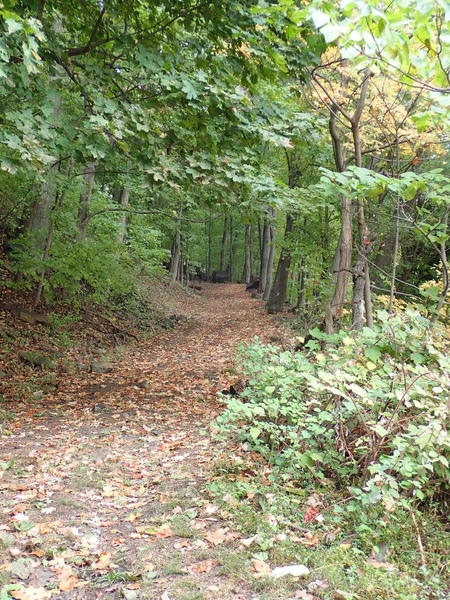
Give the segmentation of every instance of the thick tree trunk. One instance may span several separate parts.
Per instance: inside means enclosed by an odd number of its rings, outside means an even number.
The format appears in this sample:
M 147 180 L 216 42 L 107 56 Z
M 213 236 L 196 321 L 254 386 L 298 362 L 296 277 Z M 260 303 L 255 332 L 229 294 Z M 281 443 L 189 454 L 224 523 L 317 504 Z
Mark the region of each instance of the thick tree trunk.
M 80 238 L 84 239 L 86 237 L 86 233 L 89 216 L 89 208 L 95 176 L 95 164 L 91 162 L 87 164 L 87 165 L 83 175 L 83 185 L 79 200 L 77 220 L 79 233 Z
M 24 230 L 30 240 L 32 249 L 35 253 L 37 257 L 43 258 L 44 254 L 48 253 L 47 247 L 49 238 L 53 237 L 50 231 L 50 215 L 53 202 L 56 200 L 58 186 L 57 183 L 57 175 L 59 171 L 60 164 L 55 155 L 55 161 L 48 171 L 46 182 L 42 186 L 33 205 L 29 216 L 25 224 Z M 60 112 L 61 97 L 58 95 L 54 106 L 52 118 L 57 122 Z M 56 21 L 53 28 L 57 29 L 60 25 Z
M 291 260 L 291 253 L 288 246 L 293 228 L 294 220 L 293 216 L 288 214 L 286 220 L 284 239 L 283 246 L 277 267 L 275 279 L 269 298 L 267 305 L 267 309 L 269 313 L 276 313 L 282 311 L 286 300 L 289 271 Z
M 353 239 L 352 230 L 352 203 L 350 199 L 343 197 L 341 201 L 341 231 L 337 249 L 333 263 L 333 272 L 336 276 L 334 292 L 331 300 L 327 307 L 325 322 L 325 329 L 327 333 L 333 333 L 339 328 L 339 324 L 346 298 L 346 294 L 349 276 L 351 269 L 351 263 Z
M 32 247 L 41 258 L 45 250 L 50 222 L 50 213 L 53 202 L 56 196 L 56 179 L 57 167 L 52 167 L 49 171 L 46 183 L 42 185 L 40 194 L 32 207 L 30 215 L 25 225 L 25 232 L 29 235 Z

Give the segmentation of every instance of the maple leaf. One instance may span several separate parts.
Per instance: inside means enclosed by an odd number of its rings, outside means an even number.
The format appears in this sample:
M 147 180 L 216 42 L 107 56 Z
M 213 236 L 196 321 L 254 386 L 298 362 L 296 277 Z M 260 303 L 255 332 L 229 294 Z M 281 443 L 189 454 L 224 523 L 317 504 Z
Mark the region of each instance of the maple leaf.
M 58 586 L 61 591 L 70 591 L 75 588 L 78 582 L 78 578 L 73 572 L 72 568 L 69 566 L 64 566 L 58 573 Z

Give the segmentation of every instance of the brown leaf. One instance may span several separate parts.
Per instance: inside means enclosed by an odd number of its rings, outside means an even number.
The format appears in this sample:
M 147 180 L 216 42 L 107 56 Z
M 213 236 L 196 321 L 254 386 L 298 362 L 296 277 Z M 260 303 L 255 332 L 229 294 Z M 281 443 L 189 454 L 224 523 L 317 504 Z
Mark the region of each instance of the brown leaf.
M 390 563 L 377 561 L 377 560 L 373 558 L 369 558 L 367 562 L 369 562 L 367 563 L 375 568 L 384 569 L 391 571 L 393 571 L 397 569 L 398 568 L 394 565 Z
M 296 537 L 292 538 L 293 540 L 294 541 L 303 545 L 310 547 L 315 547 L 319 543 L 319 539 L 318 535 L 312 532 L 306 532 L 300 537 Z
M 212 569 L 220 564 L 219 561 L 212 559 L 207 559 L 202 561 L 188 567 L 187 570 L 190 574 L 197 573 L 209 573 Z
M 206 540 L 213 545 L 217 545 L 234 540 L 242 536 L 237 532 L 230 531 L 228 527 L 224 527 L 211 532 L 207 535 L 205 537 Z
M 33 587 L 29 586 L 20 590 L 11 590 L 8 592 L 11 597 L 17 600 L 42 600 L 47 599 L 51 597 L 52 593 L 51 591 L 46 590 L 42 587 Z
M 61 591 L 70 591 L 75 588 L 78 582 L 77 576 L 73 574 L 72 568 L 68 566 L 64 566 L 58 574 L 58 586 Z
M 253 576 L 256 577 L 263 577 L 268 576 L 270 575 L 272 570 L 271 569 L 270 565 L 264 562 L 265 561 L 256 560 L 256 559 L 252 561 L 252 566 Z
M 102 552 L 99 558 L 96 562 L 92 564 L 92 568 L 99 570 L 103 570 L 109 568 L 111 560 L 111 553 L 107 552 Z

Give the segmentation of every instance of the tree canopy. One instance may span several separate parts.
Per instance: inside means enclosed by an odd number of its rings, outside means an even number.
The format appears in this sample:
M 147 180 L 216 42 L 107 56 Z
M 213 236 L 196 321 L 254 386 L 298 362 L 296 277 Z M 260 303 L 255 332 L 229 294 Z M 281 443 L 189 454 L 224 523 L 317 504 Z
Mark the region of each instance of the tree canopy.
M 0 134 L 2 239 L 15 279 L 12 285 L 33 289 L 35 305 L 62 292 L 70 302 L 86 290 L 100 300 L 131 289 L 142 271 L 153 274 L 169 266 L 173 282 L 224 270 L 236 282 L 256 279 L 270 311 L 281 311 L 288 305 L 311 316 L 306 325 L 322 322 L 327 331 L 335 330 L 343 318 L 355 327 L 372 323 L 373 304 L 387 293 L 391 307 L 395 298 L 411 295 L 434 316 L 446 310 L 449 283 L 446 244 L 448 233 L 448 124 L 450 107 L 448 5 L 441 0 L 395 2 L 256 1 L 216 3 L 185 0 L 174 2 L 70 2 L 69 1 L 3 2 L 0 62 L 2 125 Z

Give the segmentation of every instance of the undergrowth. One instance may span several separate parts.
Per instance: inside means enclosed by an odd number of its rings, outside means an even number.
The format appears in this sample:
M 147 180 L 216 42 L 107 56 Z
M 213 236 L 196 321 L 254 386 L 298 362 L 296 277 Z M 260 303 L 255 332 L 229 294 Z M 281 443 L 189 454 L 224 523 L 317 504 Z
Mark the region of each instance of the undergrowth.
M 408 311 L 395 317 L 381 311 L 375 328 L 352 334 L 342 332 L 331 337 L 313 330 L 313 338 L 301 353 L 253 343 L 241 351 L 242 370 L 249 383 L 239 396 L 226 399 L 227 408 L 215 424 L 218 434 L 229 442 L 230 438 L 240 442 L 245 458 L 220 466 L 211 488 L 218 501 L 225 498 L 224 505 L 243 533 L 251 538 L 252 557 L 270 562 L 270 566 L 303 563 L 311 569 L 309 581 L 324 581 L 318 597 L 331 600 L 336 588 L 344 591 L 348 598 L 403 600 L 445 597 L 445 575 L 450 549 L 442 520 L 448 505 L 449 458 L 448 413 L 449 365 L 447 335 L 418 314 Z

